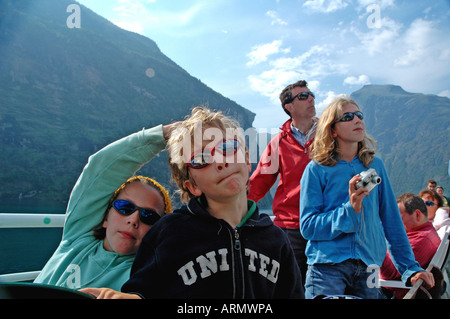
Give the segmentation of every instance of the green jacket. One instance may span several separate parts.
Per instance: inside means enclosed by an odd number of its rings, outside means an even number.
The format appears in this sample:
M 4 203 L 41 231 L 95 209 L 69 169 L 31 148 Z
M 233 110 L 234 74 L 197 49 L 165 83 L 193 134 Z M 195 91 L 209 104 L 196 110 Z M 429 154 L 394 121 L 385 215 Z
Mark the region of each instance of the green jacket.
M 139 169 L 148 162 L 165 147 L 162 125 L 149 129 L 145 129 L 112 143 L 90 157 L 88 162 L 73 189 L 69 199 L 62 241 L 35 281 L 35 283 L 40 283 L 75 289 L 90 287 L 102 287 L 117 290 L 130 278 L 130 270 L 136 255 L 126 256 L 107 251 L 103 247 L 103 240 L 99 240 L 94 237 L 92 230 L 102 222 L 106 210 L 110 199 L 116 190 Z

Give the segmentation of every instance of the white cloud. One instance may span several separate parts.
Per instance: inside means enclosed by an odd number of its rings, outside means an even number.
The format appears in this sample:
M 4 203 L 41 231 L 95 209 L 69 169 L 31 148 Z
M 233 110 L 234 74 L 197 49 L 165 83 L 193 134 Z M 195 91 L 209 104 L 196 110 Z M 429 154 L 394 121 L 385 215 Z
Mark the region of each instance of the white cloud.
M 300 77 L 299 73 L 292 70 L 285 70 L 271 69 L 260 74 L 256 76 L 251 74 L 248 78 L 251 88 L 262 95 L 270 98 L 272 102 L 279 104 L 278 97 L 281 91 L 288 83 L 292 83 L 298 81 Z
M 360 7 L 366 8 L 370 5 L 374 4 L 379 6 L 382 9 L 384 9 L 388 7 L 395 6 L 395 0 L 376 0 L 378 1 L 372 0 L 358 0 Z
M 281 53 L 279 52 L 286 53 L 290 53 L 290 48 L 284 49 L 281 48 L 282 44 L 282 40 L 276 40 L 271 43 L 264 44 L 253 47 L 251 52 L 246 56 L 251 60 L 247 64 L 247 66 L 251 66 L 259 64 L 263 62 L 267 61 L 268 57 L 274 54 Z
M 253 91 L 269 98 L 278 105 L 278 93 L 288 84 L 298 80 L 319 81 L 315 92 L 318 97 L 316 101 L 318 109 L 327 106 L 333 96 L 344 92 L 350 94 L 355 87 L 372 84 L 396 84 L 411 92 L 438 93 L 434 90 L 441 90 L 444 97 L 450 92 L 437 79 L 447 79 L 450 68 L 450 40 L 444 30 L 440 30 L 444 23 L 436 19 L 431 21 L 424 18 L 417 18 L 410 21 L 390 16 L 391 10 L 387 9 L 381 12 L 381 28 L 369 28 L 366 23 L 368 13 L 364 9 L 364 14 L 354 16 L 354 20 L 344 21 L 333 29 L 333 34 L 323 36 L 320 41 L 311 41 L 306 49 L 292 44 L 291 52 L 283 54 L 279 49 L 283 47 L 279 42 L 277 46 L 271 44 L 278 49 L 271 51 L 276 53 L 263 55 L 263 59 L 250 61 L 247 65 L 259 65 L 247 78 Z M 396 5 L 393 1 L 376 1 L 382 8 Z M 313 3 L 325 7 L 331 3 L 323 1 Z M 435 79 L 431 83 L 416 80 L 419 78 Z M 321 37 L 316 29 L 313 33 L 316 40 Z M 365 5 L 370 3 L 360 0 L 360 4 Z
M 185 26 L 193 21 L 197 15 L 206 4 L 204 3 L 197 3 L 182 11 L 154 11 L 149 9 L 149 3 L 153 3 L 157 0 L 143 0 L 139 1 L 133 0 L 118 0 L 113 7 L 113 11 L 116 12 L 116 16 L 110 18 L 111 21 L 118 26 L 127 30 L 137 32 L 142 34 L 145 30 L 155 26 L 162 28 L 168 27 L 172 29 Z
M 450 89 L 447 84 L 450 72 L 450 27 L 448 17 L 448 6 L 438 1 L 431 4 L 419 1 L 371 0 L 341 0 L 267 1 L 258 5 L 258 10 L 250 3 L 223 0 L 213 1 L 195 0 L 190 2 L 155 0 L 79 0 L 99 8 L 101 2 L 107 11 L 107 19 L 126 29 L 145 34 L 155 41 L 168 56 L 197 77 L 217 90 L 256 112 L 260 116 L 264 104 L 272 101 L 279 107 L 278 93 L 288 84 L 301 79 L 307 80 L 311 89 L 317 94 L 316 104 L 325 107 L 333 96 L 343 92 L 349 93 L 359 85 L 370 83 L 399 85 L 411 92 L 438 93 L 448 97 Z M 368 23 L 371 13 L 366 10 L 372 3 L 380 7 L 380 27 L 371 28 Z M 263 119 L 271 124 L 277 121 L 274 114 L 270 119 Z M 213 60 L 218 51 L 226 58 Z M 223 68 L 227 70 L 228 74 L 210 71 Z M 255 35 L 253 43 L 248 41 L 248 34 Z M 281 119 L 286 115 L 279 111 Z M 218 42 L 225 37 L 226 41 Z M 244 91 L 250 85 L 250 90 Z M 219 68 L 215 65 L 219 61 Z
M 445 97 L 446 97 L 450 98 L 450 90 L 448 89 L 446 90 L 445 90 L 439 93 L 438 96 Z
M 432 26 L 432 22 L 423 20 L 421 19 L 417 19 L 412 23 L 410 27 L 406 32 L 402 41 L 406 50 L 406 53 L 394 61 L 394 64 L 400 66 L 409 66 L 419 61 L 428 55 L 428 49 L 432 47 L 434 39 L 433 38 L 434 31 Z
M 354 23 L 347 27 L 340 29 L 342 42 L 342 53 L 334 55 L 335 60 L 349 65 L 348 71 L 341 83 L 350 87 L 351 82 L 356 84 L 356 78 L 364 74 L 370 76 L 370 83 L 389 84 L 401 85 L 406 90 L 412 92 L 436 93 L 445 89 L 442 81 L 448 77 L 450 68 L 450 38 L 448 38 L 448 27 L 439 20 L 428 20 L 424 18 L 417 18 L 411 22 L 400 22 L 391 18 L 386 14 L 382 14 L 381 29 L 368 29 L 364 24 L 366 18 L 360 17 L 360 24 Z M 428 81 L 417 81 L 418 77 Z
M 352 86 L 357 85 L 367 85 L 371 83 L 370 78 L 366 75 L 360 75 L 359 77 L 351 76 L 345 78 L 344 83 L 345 84 Z
M 270 17 L 272 20 L 271 24 L 274 25 L 278 24 L 281 25 L 288 25 L 288 23 L 280 18 L 278 16 L 277 12 L 271 10 L 266 12 L 266 15 Z
M 348 2 L 350 1 L 340 0 L 308 0 L 302 5 L 314 11 L 325 13 L 330 13 L 344 8 L 348 6 Z
M 118 12 L 119 16 L 126 17 L 134 17 L 141 13 L 145 13 L 148 12 L 145 6 L 141 1 L 123 0 L 117 0 L 117 2 L 113 10 L 117 12 Z
M 138 22 L 128 21 L 124 20 L 120 20 L 114 23 L 121 28 L 125 30 L 137 33 L 143 35 L 144 33 L 144 26 Z
M 316 92 L 319 90 L 320 85 L 320 81 L 314 80 L 310 80 L 312 81 L 307 81 L 308 83 L 308 87 L 311 91 L 315 93 Z
M 397 22 L 393 20 L 388 17 L 383 17 L 381 20 L 381 28 L 374 28 L 369 32 L 357 30 L 353 28 L 355 35 L 360 38 L 363 50 L 367 51 L 370 56 L 380 53 L 386 53 L 392 45 L 394 45 L 399 37 L 402 26 L 402 24 Z
M 314 56 L 321 55 L 321 54 L 325 55 L 328 50 L 327 46 L 314 45 L 306 52 L 298 56 L 280 58 L 270 62 L 270 64 L 276 68 L 281 69 L 289 69 L 301 68 L 306 63 Z
M 318 103 L 316 103 L 317 116 L 321 117 L 320 116 L 323 112 L 335 99 L 344 95 L 345 94 L 337 94 L 333 91 L 328 91 L 326 94 L 326 98 L 322 101 Z
M 267 62 L 267 70 L 258 75 L 250 75 L 248 78 L 252 89 L 264 96 L 270 97 L 271 100 L 278 103 L 278 96 L 281 90 L 287 85 L 302 79 L 306 79 L 309 83 L 310 90 L 318 91 L 320 84 L 319 80 L 329 75 L 336 74 L 343 74 L 347 73 L 347 65 L 337 62 L 332 59 L 332 49 L 326 45 L 315 45 L 302 54 L 296 56 L 286 57 L 281 57 Z

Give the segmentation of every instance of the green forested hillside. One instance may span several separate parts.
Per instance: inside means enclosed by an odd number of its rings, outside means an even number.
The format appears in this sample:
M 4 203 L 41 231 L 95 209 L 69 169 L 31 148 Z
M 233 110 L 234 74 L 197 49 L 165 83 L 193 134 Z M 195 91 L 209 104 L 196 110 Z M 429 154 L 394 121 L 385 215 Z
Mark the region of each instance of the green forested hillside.
M 0 140 L 2 148 L 0 154 L 0 198 L 14 198 L 35 195 L 36 199 L 67 200 L 72 187 L 90 155 L 112 141 L 146 127 L 182 119 L 195 106 L 204 104 L 236 117 L 245 129 L 252 125 L 254 114 L 206 86 L 199 80 L 191 76 L 162 53 L 153 41 L 140 35 L 119 28 L 81 5 L 82 28 L 68 28 L 65 21 L 69 15 L 65 9 L 74 1 L 64 0 L 1 0 L 0 5 Z M 142 173 L 170 183 L 165 153 L 147 165 Z

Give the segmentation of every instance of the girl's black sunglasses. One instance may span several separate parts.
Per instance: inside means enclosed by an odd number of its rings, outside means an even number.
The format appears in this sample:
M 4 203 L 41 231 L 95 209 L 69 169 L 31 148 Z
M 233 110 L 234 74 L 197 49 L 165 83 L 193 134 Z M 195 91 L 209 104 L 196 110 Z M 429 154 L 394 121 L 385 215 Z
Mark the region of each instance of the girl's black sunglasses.
M 121 199 L 117 199 L 112 202 L 112 207 L 114 207 L 117 212 L 123 215 L 128 216 L 132 214 L 137 210 L 139 211 L 139 217 L 142 222 L 148 225 L 154 225 L 161 217 L 155 210 L 151 209 L 142 208 L 137 206 L 133 203 L 126 200 Z
M 360 111 L 356 111 L 358 112 L 352 112 L 344 113 L 342 117 L 335 122 L 335 123 L 342 122 L 346 122 L 351 121 L 353 120 L 355 115 L 361 120 L 365 119 L 364 118 L 364 114 Z

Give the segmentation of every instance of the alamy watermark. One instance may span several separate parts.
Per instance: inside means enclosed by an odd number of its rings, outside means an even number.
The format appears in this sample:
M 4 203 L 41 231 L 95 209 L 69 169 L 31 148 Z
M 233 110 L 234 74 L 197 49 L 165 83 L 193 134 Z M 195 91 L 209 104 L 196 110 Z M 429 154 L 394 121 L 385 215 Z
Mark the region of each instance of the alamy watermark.
M 367 279 L 366 283 L 368 288 L 380 288 L 379 274 L 380 272 L 380 266 L 376 265 L 377 264 L 372 264 L 367 267 L 366 272 L 370 273 L 370 274 Z
M 233 139 L 238 140 L 243 147 L 232 156 L 222 154 L 219 152 L 214 152 L 213 159 L 214 163 L 248 163 L 257 163 L 261 160 L 262 167 L 261 172 L 264 174 L 273 174 L 278 171 L 279 163 L 278 150 L 279 142 L 279 138 L 272 137 L 280 131 L 274 127 L 270 132 L 266 129 L 261 129 L 249 128 L 244 131 L 242 128 L 226 128 L 225 131 L 216 127 L 209 127 L 203 128 L 201 124 L 194 128 L 193 133 L 186 129 L 182 129 L 175 134 L 180 137 L 180 141 L 177 145 L 172 154 L 172 160 L 177 164 L 187 163 L 192 155 L 197 153 L 202 150 L 214 150 L 221 142 Z M 271 152 L 265 156 L 261 156 L 270 142 Z M 248 157 L 244 152 L 248 150 Z
M 81 10 L 79 5 L 77 4 L 71 4 L 67 7 L 66 12 L 71 13 L 68 17 L 66 21 L 66 23 L 67 27 L 71 29 L 76 28 L 81 28 Z
M 368 17 L 366 21 L 367 27 L 370 29 L 377 29 L 381 28 L 381 9 L 379 5 L 377 4 L 370 4 L 366 9 L 367 13 L 371 13 Z

